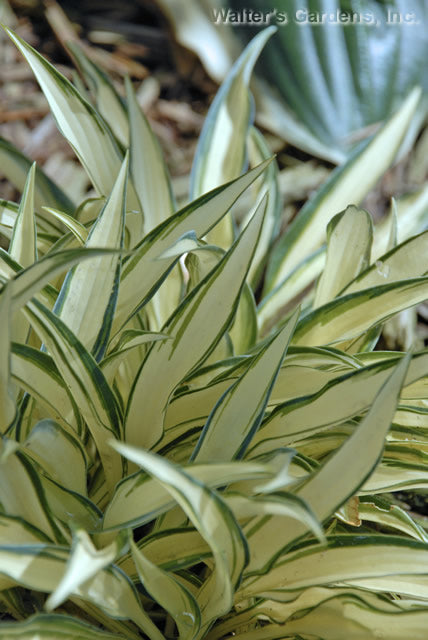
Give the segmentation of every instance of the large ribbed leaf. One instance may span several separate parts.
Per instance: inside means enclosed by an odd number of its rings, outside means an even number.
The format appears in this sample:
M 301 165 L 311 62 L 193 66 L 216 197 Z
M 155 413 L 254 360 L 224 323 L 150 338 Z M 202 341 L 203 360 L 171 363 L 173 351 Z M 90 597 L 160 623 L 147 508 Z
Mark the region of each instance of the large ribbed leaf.
M 241 11 L 258 10 L 261 16 L 270 17 L 269 24 L 278 24 L 278 32 L 268 44 L 260 59 L 259 72 L 275 88 L 278 116 L 273 111 L 264 126 L 271 127 L 286 140 L 290 140 L 288 130 L 295 134 L 291 123 L 287 124 L 285 116 L 290 109 L 297 120 L 295 128 L 302 128 L 316 138 L 317 144 L 308 145 L 311 152 L 326 157 L 348 153 L 353 144 L 379 122 L 383 121 L 414 86 L 420 84 L 428 89 L 423 67 L 426 55 L 426 33 L 424 29 L 427 14 L 425 0 L 392 0 L 386 4 L 370 0 L 319 0 L 315 4 L 309 0 L 277 0 L 274 12 L 260 0 L 229 0 L 225 5 Z M 245 43 L 264 25 L 248 19 L 245 29 L 234 29 Z M 223 24 L 217 28 L 223 33 L 227 27 Z M 229 29 L 237 25 L 230 18 Z M 293 137 L 290 142 L 300 144 Z M 325 151 L 319 147 L 325 145 Z
M 232 320 L 256 245 L 263 219 L 264 207 L 262 202 L 252 220 L 229 251 L 210 274 L 195 288 L 189 294 L 165 326 L 164 330 L 172 339 L 154 343 L 138 373 L 131 392 L 126 414 L 125 430 L 127 442 L 149 448 L 162 438 L 163 428 L 163 420 L 169 397 L 176 386 L 189 371 L 204 360 L 220 340 Z

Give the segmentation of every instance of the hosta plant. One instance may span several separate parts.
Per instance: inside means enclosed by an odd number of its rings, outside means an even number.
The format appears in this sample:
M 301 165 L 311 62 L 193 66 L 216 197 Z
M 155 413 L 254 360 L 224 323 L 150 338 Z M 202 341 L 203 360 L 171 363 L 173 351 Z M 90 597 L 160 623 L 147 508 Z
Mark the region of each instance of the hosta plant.
M 72 202 L 11 145 L 3 144 L 4 169 L 22 191 L 21 203 L 2 202 L 0 225 L 9 250 L 0 249 L 0 416 L 2 432 L 0 462 L 0 637 L 10 639 L 219 639 L 233 636 L 247 640 L 298 639 L 426 638 L 428 619 L 428 535 L 422 521 L 398 505 L 393 492 L 425 488 L 428 482 L 427 350 L 407 354 L 372 350 L 385 320 L 428 297 L 427 232 L 423 231 L 426 192 L 398 202 L 386 222 L 378 226 L 358 204 L 392 161 L 417 108 L 419 94 L 416 89 L 382 130 L 340 168 L 299 214 L 271 252 L 281 215 L 275 168 L 261 133 L 253 128 L 248 77 L 269 30 L 255 39 L 237 62 L 214 101 L 201 136 L 192 174 L 190 203 L 177 208 L 159 146 L 138 105 L 130 81 L 123 101 L 103 74 L 75 48 L 74 53 L 92 94 L 75 88 L 16 34 L 8 32 L 34 71 L 60 129 L 91 179 L 95 193 L 84 202 Z

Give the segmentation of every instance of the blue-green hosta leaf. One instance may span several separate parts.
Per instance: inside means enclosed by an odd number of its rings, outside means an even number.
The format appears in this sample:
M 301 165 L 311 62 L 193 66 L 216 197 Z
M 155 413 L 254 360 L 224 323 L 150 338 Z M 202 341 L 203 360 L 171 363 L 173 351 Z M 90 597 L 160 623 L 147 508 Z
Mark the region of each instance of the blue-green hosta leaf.
M 206 462 L 218 460 L 229 460 L 242 457 L 250 442 L 262 421 L 268 400 L 277 376 L 298 317 L 298 311 L 285 326 L 259 353 L 244 373 L 228 390 L 219 401 L 211 413 L 204 427 L 192 458 L 199 462 Z
M 116 450 L 140 466 L 157 480 L 180 506 L 195 527 L 211 547 L 215 565 L 211 574 L 204 583 L 199 592 L 196 599 L 201 612 L 201 625 L 203 632 L 214 619 L 228 612 L 232 606 L 234 590 L 238 584 L 248 559 L 245 539 L 232 513 L 217 493 L 196 479 L 189 473 L 172 464 L 165 459 L 149 452 L 118 443 L 112 443 Z
M 154 230 L 135 248 L 135 252 L 129 259 L 124 261 L 116 314 L 113 329 L 113 334 L 117 333 L 132 315 L 136 313 L 151 297 L 159 284 L 179 259 L 176 255 L 164 260 L 157 260 L 160 256 L 186 234 L 193 231 L 198 239 L 208 232 L 225 214 L 247 188 L 267 167 L 272 160 L 267 160 L 243 176 L 214 190 L 183 208 Z
M 297 328 L 293 339 L 297 344 L 306 345 L 328 344 L 350 339 L 358 336 L 401 311 L 425 301 L 428 296 L 428 276 L 424 276 L 375 286 L 339 297 L 311 312 L 302 319 Z
M 276 29 L 268 28 L 258 34 L 246 48 L 230 71 L 217 94 L 209 110 L 198 144 L 191 175 L 191 199 L 199 196 L 227 181 L 237 177 L 243 170 L 246 159 L 246 146 L 248 130 L 252 119 L 252 99 L 248 88 L 254 64 L 266 42 Z M 233 224 L 231 218 L 227 216 L 209 236 L 211 242 L 225 249 L 229 248 L 233 240 Z
M 67 45 L 77 62 L 88 85 L 95 95 L 96 105 L 98 111 L 108 124 L 116 137 L 125 148 L 129 146 L 129 126 L 126 114 L 126 110 L 122 100 L 107 75 L 91 60 L 86 55 L 80 46 L 75 43 L 70 41 Z
M 170 615 L 177 625 L 180 640 L 193 640 L 199 631 L 201 620 L 201 614 L 196 600 L 188 590 L 170 574 L 163 570 L 149 560 L 133 541 L 131 541 L 132 556 L 141 582 L 147 591 Z
M 121 261 L 120 254 L 116 253 L 107 258 L 98 258 L 90 263 L 85 262 L 76 266 L 66 277 L 54 310 L 85 347 L 92 352 L 97 361 L 102 357 L 106 349 L 117 299 Z M 111 194 L 91 230 L 86 242 L 86 249 L 96 247 L 118 249 L 123 249 L 125 207 L 128 164 L 128 160 L 126 156 Z
M 396 409 L 397 400 L 407 372 L 409 361 L 407 357 L 402 360 L 389 377 L 377 395 L 368 414 L 338 451 L 331 456 L 296 493 L 310 506 L 319 521 L 324 521 L 361 487 L 374 471 L 381 457 L 386 437 Z M 278 523 L 274 517 L 256 530 L 254 535 L 249 538 L 251 557 L 250 571 L 261 571 L 271 564 L 276 552 L 278 555 L 284 547 L 304 533 L 306 527 L 296 520 L 289 521 L 283 536 L 278 536 Z M 260 541 L 270 539 L 269 549 Z
M 0 137 L 0 160 L 3 173 L 7 178 L 19 191 L 23 191 L 26 179 L 29 171 L 32 165 L 32 161 L 28 158 L 10 142 Z M 46 205 L 62 209 L 70 214 L 74 211 L 75 206 L 65 194 L 43 171 L 39 166 L 36 170 L 34 190 L 35 209 L 41 213 L 42 206 Z
M 0 630 L 5 640 L 11 640 L 16 637 L 19 640 L 54 640 L 125 640 L 125 636 L 121 634 L 111 633 L 89 625 L 77 618 L 65 615 L 45 614 L 36 614 L 21 622 L 0 622 Z
M 257 242 L 263 220 L 264 208 L 262 201 L 252 220 L 229 251 L 210 274 L 195 288 L 189 294 L 165 326 L 164 330 L 173 339 L 154 343 L 139 371 L 132 389 L 127 408 L 125 425 L 126 441 L 132 444 L 149 448 L 161 439 L 163 432 L 163 419 L 170 395 L 178 384 L 189 371 L 205 359 L 223 336 L 233 318 Z
M 4 433 L 14 421 L 16 413 L 16 408 L 10 384 L 11 380 L 10 346 L 11 342 L 11 285 L 4 285 L 0 291 L 0 324 L 1 328 L 0 335 L 0 432 Z
M 296 218 L 289 230 L 278 244 L 272 256 L 268 270 L 266 284 L 266 292 L 270 291 L 287 277 L 302 262 L 302 256 L 309 256 L 323 241 L 327 224 L 333 215 L 347 206 L 351 196 L 354 204 L 357 206 L 392 162 L 414 115 L 420 98 L 420 89 L 414 89 L 399 110 L 372 139 L 368 144 L 353 154 L 349 160 L 335 171 L 324 186 L 313 199 L 308 202 Z
M 330 301 L 364 270 L 369 266 L 373 231 L 371 216 L 365 211 L 349 205 L 346 210 L 332 218 L 327 227 L 327 250 L 326 265 L 323 271 L 318 284 L 313 307 L 318 307 Z
M 25 312 L 32 326 L 53 357 L 60 373 L 67 385 L 87 424 L 98 450 L 105 473 L 105 485 L 108 493 L 122 476 L 122 467 L 120 459 L 107 444 L 107 439 L 112 436 L 121 437 L 121 412 L 116 399 L 102 372 L 91 355 L 74 335 L 60 319 L 40 303 L 35 300 L 27 304 Z
M 119 171 L 121 162 L 121 154 L 110 130 L 106 123 L 95 110 L 79 93 L 76 88 L 34 49 L 8 28 L 4 27 L 9 36 L 25 58 L 32 69 L 48 102 L 59 129 L 70 144 L 85 168 L 99 195 L 108 195 L 111 191 Z M 131 189 L 129 205 L 133 208 L 135 204 Z

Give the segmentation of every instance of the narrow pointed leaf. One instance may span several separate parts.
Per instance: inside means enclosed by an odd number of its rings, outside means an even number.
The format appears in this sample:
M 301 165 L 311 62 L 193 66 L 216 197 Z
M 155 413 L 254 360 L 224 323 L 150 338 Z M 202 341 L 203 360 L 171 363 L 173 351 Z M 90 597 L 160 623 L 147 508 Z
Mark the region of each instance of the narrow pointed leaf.
M 98 258 L 90 263 L 85 262 L 76 266 L 66 277 L 54 310 L 87 349 L 92 352 L 97 360 L 102 357 L 107 346 L 117 298 L 120 273 L 120 255 L 116 253 L 107 258 Z M 124 224 L 128 161 L 126 156 L 111 194 L 93 226 L 86 242 L 85 248 L 100 248 L 123 249 Z
M 294 315 L 283 330 L 263 348 L 244 374 L 237 381 L 223 396 L 213 410 L 206 423 L 199 440 L 192 459 L 199 462 L 231 459 L 242 457 L 263 418 L 265 409 L 299 314 Z M 260 380 L 265 385 L 260 390 Z M 230 426 L 235 424 L 235 428 L 231 430 Z
M 170 395 L 176 386 L 186 374 L 209 354 L 223 335 L 233 317 L 251 260 L 263 220 L 264 207 L 262 203 L 250 223 L 230 250 L 218 264 L 216 268 L 188 295 L 163 329 L 173 339 L 154 343 L 138 374 L 132 389 L 127 409 L 125 428 L 127 442 L 148 448 L 154 445 L 163 435 L 163 418 Z M 143 425 L 141 419 L 144 415 Z
M 258 34 L 247 47 L 233 66 L 216 96 L 209 110 L 198 144 L 191 175 L 191 195 L 192 199 L 203 194 L 225 182 L 238 176 L 243 170 L 246 157 L 246 139 L 252 116 L 251 97 L 248 88 L 253 67 L 264 45 L 276 29 L 271 26 Z M 227 248 L 232 244 L 233 238 L 232 220 L 228 217 L 224 219 L 210 235 L 210 241 L 223 248 Z

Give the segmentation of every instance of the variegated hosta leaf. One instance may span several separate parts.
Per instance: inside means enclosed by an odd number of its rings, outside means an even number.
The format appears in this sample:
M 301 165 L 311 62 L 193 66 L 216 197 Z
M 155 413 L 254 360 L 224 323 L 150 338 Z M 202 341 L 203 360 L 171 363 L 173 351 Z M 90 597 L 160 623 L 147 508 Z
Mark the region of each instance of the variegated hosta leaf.
M 196 637 L 200 627 L 201 617 L 199 607 L 193 595 L 172 575 L 161 569 L 147 558 L 133 541 L 131 541 L 132 556 L 141 582 L 150 595 L 168 612 L 177 625 L 180 640 L 191 640 Z
M 54 638 L 58 640 L 103 640 L 123 640 L 126 638 L 121 634 L 111 633 L 89 625 L 77 618 L 65 615 L 45 614 L 37 614 L 21 622 L 0 622 L 0 630 L 5 640 L 11 640 L 16 637 L 19 640 L 51 640 Z
M 393 579 L 402 575 L 419 577 L 425 573 L 425 563 L 428 556 L 428 544 L 400 537 L 381 535 L 337 535 L 328 539 L 327 545 L 305 545 L 277 561 L 269 572 L 246 584 L 237 592 L 237 601 L 268 592 L 271 596 L 276 592 L 295 590 L 321 585 L 336 584 L 350 581 L 363 585 L 365 579 L 389 576 Z M 417 596 L 417 586 L 412 595 Z
M 126 323 L 150 298 L 179 258 L 176 254 L 167 259 L 158 259 L 175 243 L 187 233 L 191 231 L 199 238 L 208 232 L 227 212 L 240 196 L 267 167 L 272 160 L 267 160 L 246 174 L 228 184 L 224 185 L 186 206 L 156 228 L 135 247 L 134 254 L 124 261 L 115 320 L 113 326 L 113 336 L 117 333 Z
M 19 450 L 19 446 L 12 440 L 3 439 L 0 445 L 0 502 L 4 511 L 9 515 L 21 518 L 31 525 L 39 530 L 52 541 L 58 540 L 62 541 L 62 537 L 47 504 L 46 498 L 36 471 L 25 455 Z
M 79 439 L 75 436 L 61 428 L 58 424 L 51 420 L 43 420 L 36 425 L 23 445 L 23 451 L 32 459 L 43 468 L 51 478 L 70 490 L 86 496 L 87 488 L 87 455 Z
M 63 212 L 53 208 L 44 206 L 43 210 L 47 212 L 60 221 L 69 229 L 78 240 L 81 245 L 84 245 L 88 237 L 89 233 L 86 227 L 77 220 L 71 216 Z
M 120 542 L 116 541 L 103 549 L 97 551 L 86 532 L 81 529 L 75 532 L 72 546 L 66 570 L 60 582 L 56 588 L 50 595 L 46 602 L 45 607 L 47 611 L 51 611 L 56 608 L 61 604 L 82 585 L 89 580 L 94 577 L 101 571 L 112 564 L 120 550 Z
M 32 69 L 48 102 L 59 129 L 73 148 L 86 170 L 95 187 L 100 195 L 108 195 L 111 191 L 119 171 L 121 162 L 121 154 L 112 134 L 105 121 L 96 111 L 79 93 L 74 86 L 35 50 L 28 44 L 8 28 L 4 27 L 9 36 L 25 58 Z M 135 200 L 132 189 L 130 189 L 129 207 L 134 208 Z
M 292 270 L 302 261 L 302 254 L 307 257 L 323 240 L 326 226 L 332 215 L 345 208 L 350 202 L 350 197 L 357 206 L 392 162 L 414 115 L 420 99 L 421 89 L 414 89 L 398 111 L 384 126 L 363 149 L 357 150 L 343 166 L 338 168 L 313 200 L 309 201 L 301 211 L 288 231 L 278 244 L 271 259 L 267 275 L 266 292 L 271 290 L 289 275 Z
M 296 329 L 293 340 L 298 344 L 307 345 L 317 345 L 333 343 L 354 338 L 371 329 L 400 311 L 425 301 L 428 296 L 428 276 L 382 284 L 352 293 L 347 294 L 335 299 L 310 313 L 303 318 Z
M 349 419 L 366 411 L 372 404 L 376 395 L 380 388 L 386 381 L 394 366 L 400 361 L 397 357 L 395 361 L 391 359 L 341 375 L 327 383 L 324 388 L 308 397 L 296 398 L 278 406 L 267 419 L 263 427 L 256 435 L 251 447 L 250 455 L 271 450 L 272 446 L 286 446 L 300 441 L 307 436 L 324 430 L 329 426 L 342 423 Z M 411 360 L 404 384 L 406 385 L 426 375 L 428 356 L 426 351 L 416 354 Z
M 314 587 L 305 591 L 295 602 L 289 603 L 265 601 L 230 622 L 215 629 L 209 636 L 210 640 L 216 640 L 222 637 L 225 631 L 239 629 L 238 625 L 251 624 L 258 616 L 265 621 L 267 617 L 272 623 L 255 630 L 235 633 L 234 637 L 240 640 L 277 640 L 281 638 L 320 637 L 330 640 L 341 640 L 346 633 L 347 640 L 377 640 L 383 637 L 389 640 L 401 640 L 406 637 L 418 640 L 425 640 L 428 609 L 414 600 L 387 600 L 383 597 L 370 594 L 362 590 L 340 589 Z M 313 598 L 308 598 L 309 593 Z
M 206 358 L 222 337 L 232 320 L 252 257 L 263 220 L 265 202 L 262 202 L 252 220 L 233 246 L 215 268 L 196 288 L 191 291 L 163 329 L 173 339 L 154 343 L 141 367 L 133 386 L 126 412 L 125 433 L 127 442 L 148 448 L 153 446 L 161 439 L 163 431 L 163 420 L 170 395 L 178 384 L 188 372 Z
M 68 434 L 74 430 L 81 436 L 82 430 L 82 419 L 72 397 L 51 357 L 46 353 L 28 346 L 14 343 L 12 347 L 11 358 L 11 375 L 14 382 L 39 402 L 47 411 L 49 415 L 66 429 Z M 17 439 L 21 440 L 21 433 L 18 425 L 16 432 Z
M 93 437 L 99 453 L 105 474 L 106 493 L 110 492 L 114 485 L 122 476 L 122 466 L 118 455 L 114 453 L 107 443 L 107 439 L 112 436 L 120 438 L 122 430 L 121 413 L 118 403 L 102 372 L 91 355 L 60 319 L 37 301 L 28 303 L 25 312 L 32 326 L 53 356 L 61 374 L 82 414 Z
M 120 275 L 121 259 L 117 252 L 108 258 L 101 258 L 79 264 L 67 275 L 55 306 L 54 311 L 88 350 L 92 352 L 97 362 L 101 359 L 107 347 L 117 299 Z M 125 208 L 128 165 L 128 157 L 126 156 L 111 194 L 93 226 L 85 244 L 86 248 L 106 248 L 123 249 Z
M 192 459 L 199 462 L 239 458 L 243 456 L 251 440 L 262 421 L 268 400 L 277 376 L 298 317 L 298 312 L 293 316 L 284 329 L 267 344 L 250 364 L 247 370 L 228 390 L 222 397 L 211 413 L 204 427 L 194 453 Z
M 360 210 L 353 206 L 349 206 L 345 211 L 331 219 L 327 227 L 327 252 L 326 265 L 318 284 L 313 307 L 318 307 L 332 300 L 350 282 L 369 266 L 372 240 L 372 221 L 370 215 L 365 210 Z
M 30 589 L 49 593 L 55 590 L 63 577 L 69 557 L 68 551 L 62 547 L 55 547 L 51 545 L 40 544 L 21 547 L 1 545 L 0 550 L 0 561 L 2 568 L 2 575 L 0 579 L 0 588 L 8 588 L 15 585 L 20 585 Z M 136 591 L 132 584 L 122 572 L 113 565 L 97 573 L 84 584 L 76 586 L 71 597 L 91 603 L 98 607 L 111 618 L 130 619 L 152 640 L 164 640 L 164 636 L 160 632 L 143 609 Z
M 234 590 L 238 584 L 248 559 L 245 539 L 232 513 L 217 493 L 192 477 L 191 473 L 186 472 L 157 455 L 122 444 L 112 443 L 116 450 L 140 466 L 160 483 L 180 506 L 195 527 L 211 548 L 215 565 L 211 574 L 204 583 L 197 595 L 196 599 L 201 612 L 201 631 L 198 638 L 203 636 L 210 623 L 221 615 L 227 613 L 232 605 Z
M 12 258 L 19 262 L 24 268 L 29 266 L 35 262 L 37 258 L 36 229 L 34 214 L 34 189 L 36 165 L 34 162 L 28 174 L 26 183 L 24 188 L 18 213 L 8 251 Z
M 126 148 L 129 143 L 129 124 L 126 115 L 126 110 L 123 101 L 117 92 L 113 84 L 104 72 L 88 58 L 82 49 L 76 43 L 69 41 L 67 45 L 77 62 L 88 85 L 95 95 L 96 105 L 98 111 L 105 120 L 120 143 Z
M 171 217 L 176 208 L 169 175 L 158 140 L 155 137 L 138 103 L 130 79 L 127 83 L 127 97 L 129 116 L 130 132 L 131 174 L 142 209 L 144 220 L 144 230 L 146 234 Z M 156 328 L 160 328 L 178 305 L 183 280 L 177 267 L 170 274 L 163 287 L 153 299 L 149 313 L 153 313 L 154 317 L 151 324 Z
M 173 507 L 174 502 L 166 489 L 142 471 L 123 479 L 117 486 L 113 497 L 106 509 L 104 520 L 104 530 L 108 531 L 128 527 L 133 527 L 150 522 Z M 194 479 L 202 484 L 212 488 L 248 480 L 257 482 L 264 481 L 270 482 L 278 474 L 275 465 L 264 462 L 240 462 L 201 464 L 193 464 L 183 467 L 183 473 L 191 474 Z
M 246 158 L 246 144 L 248 131 L 252 117 L 252 98 L 248 88 L 253 67 L 263 47 L 275 30 L 274 28 L 267 28 L 257 35 L 247 47 L 233 66 L 217 94 L 209 110 L 198 144 L 191 175 L 191 196 L 192 200 L 229 180 L 235 178 L 242 172 Z M 210 242 L 226 249 L 233 243 L 233 224 L 231 218 L 227 216 L 209 236 Z
M 11 384 L 11 365 L 10 361 L 11 327 L 11 285 L 4 285 L 0 291 L 0 324 L 1 328 L 0 335 L 0 432 L 3 433 L 10 427 L 14 420 L 16 413 L 16 408 L 12 393 Z
M 368 414 L 340 449 L 307 480 L 297 493 L 311 508 L 320 521 L 324 521 L 357 491 L 374 470 L 382 453 L 386 435 L 389 429 L 396 407 L 398 396 L 405 378 L 409 360 L 406 358 L 401 361 L 377 395 Z M 267 523 L 255 530 L 254 535 L 249 537 L 251 556 L 250 571 L 266 571 L 277 554 L 288 544 L 303 534 L 305 529 L 301 523 L 294 520 L 289 522 L 282 535 L 278 535 L 278 521 L 272 517 Z M 269 546 L 262 544 L 265 539 L 271 540 Z
M 2 168 L 2 172 L 19 191 L 23 191 L 27 176 L 32 166 L 32 162 L 10 142 L 0 137 L 0 160 Z M 36 210 L 41 213 L 42 206 L 47 205 L 62 209 L 68 213 L 73 213 L 75 206 L 60 188 L 44 173 L 39 166 L 36 170 L 34 190 L 34 197 Z

